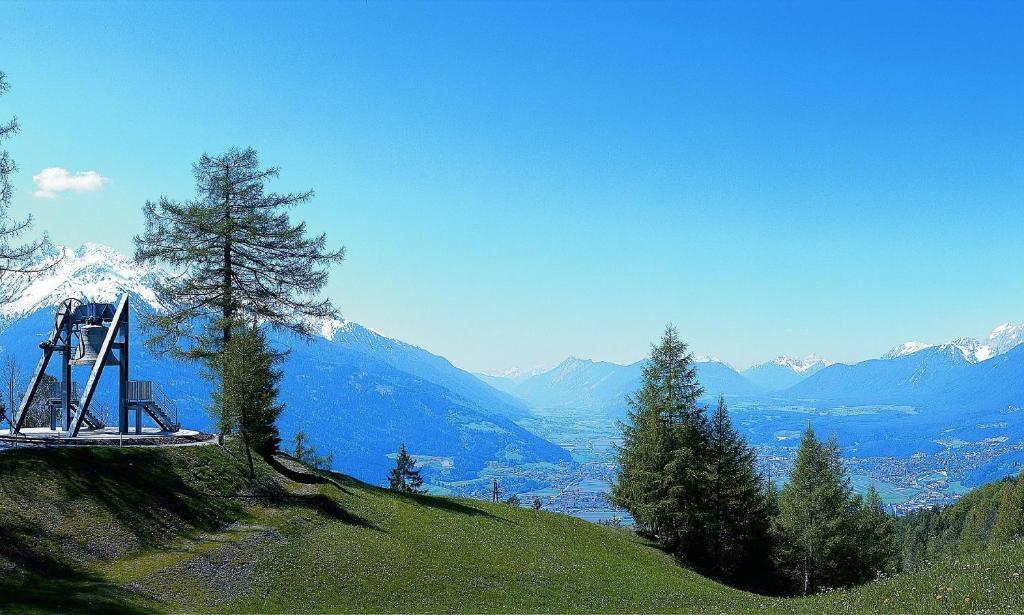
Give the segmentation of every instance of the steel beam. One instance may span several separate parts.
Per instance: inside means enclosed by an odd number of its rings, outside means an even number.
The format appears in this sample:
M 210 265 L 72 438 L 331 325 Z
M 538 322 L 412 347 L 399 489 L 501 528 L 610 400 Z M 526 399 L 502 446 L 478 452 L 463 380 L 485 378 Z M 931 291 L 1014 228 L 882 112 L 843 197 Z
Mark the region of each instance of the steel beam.
M 10 431 L 15 434 L 19 432 L 28 409 L 41 381 L 53 352 L 53 348 L 59 339 L 61 329 L 65 327 L 65 322 L 71 315 L 66 313 L 60 322 L 55 326 L 48 342 L 43 345 L 43 354 L 30 381 L 28 389 L 25 394 L 19 408 L 10 421 Z
M 129 296 L 127 292 L 119 302 L 110 326 L 99 351 L 97 360 L 83 391 L 81 400 L 72 418 L 72 422 L 68 427 L 67 437 L 72 438 L 77 436 L 91 400 L 105 363 L 112 349 L 116 337 L 120 329 L 127 321 L 126 315 Z M 123 433 L 127 433 L 126 407 L 122 414 L 120 425 Z

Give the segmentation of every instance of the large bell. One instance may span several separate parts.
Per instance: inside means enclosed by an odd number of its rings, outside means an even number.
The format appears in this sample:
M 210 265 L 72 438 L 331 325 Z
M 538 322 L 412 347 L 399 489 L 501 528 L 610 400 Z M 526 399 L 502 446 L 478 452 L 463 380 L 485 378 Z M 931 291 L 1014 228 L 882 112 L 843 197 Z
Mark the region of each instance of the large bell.
M 80 353 L 81 356 L 70 363 L 73 365 L 94 365 L 98 359 L 100 350 L 108 331 L 108 327 L 101 325 L 82 325 L 79 329 Z M 108 354 L 105 365 L 118 365 L 119 361 L 114 356 L 112 352 Z

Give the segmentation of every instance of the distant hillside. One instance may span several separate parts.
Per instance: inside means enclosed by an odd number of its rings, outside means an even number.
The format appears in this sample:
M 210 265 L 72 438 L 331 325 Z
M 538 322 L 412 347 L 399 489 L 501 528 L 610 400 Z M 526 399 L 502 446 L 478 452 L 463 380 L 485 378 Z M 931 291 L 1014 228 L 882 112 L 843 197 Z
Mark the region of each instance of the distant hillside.
M 792 386 L 832 364 L 819 357 L 813 355 L 802 359 L 794 359 L 784 356 L 756 365 L 742 371 L 741 375 L 757 387 L 766 392 L 778 391 Z
M 964 376 L 972 363 L 953 345 L 931 347 L 912 353 L 888 359 L 873 359 L 854 364 L 836 364 L 823 369 L 779 394 L 787 398 L 832 401 L 854 404 L 879 403 L 904 403 L 925 398 L 939 391 L 956 379 Z
M 607 411 L 613 411 L 624 407 L 627 396 L 636 389 L 642 372 L 643 362 L 638 362 L 627 365 L 570 357 L 554 368 L 526 379 L 514 389 L 513 394 L 524 400 L 533 408 L 575 407 Z
M 469 500 L 395 494 L 337 474 L 317 473 L 282 456 L 272 466 L 258 460 L 258 482 L 251 487 L 245 480 L 242 459 L 225 448 L 212 446 L 156 450 L 126 449 L 56 449 L 0 453 L 0 571 L 0 612 L 163 612 L 627 612 L 754 613 L 949 612 L 950 605 L 1013 612 L 1024 608 L 1020 568 L 1024 547 L 1018 544 L 981 556 L 958 556 L 912 575 L 901 575 L 849 591 L 796 600 L 770 599 L 731 589 L 693 573 L 627 531 L 598 526 L 571 517 Z
M 517 382 L 513 379 L 478 374 L 477 377 L 511 394 L 527 403 L 531 408 L 542 409 L 568 408 L 590 410 L 616 416 L 624 415 L 627 407 L 627 398 L 639 388 L 644 364 L 643 360 L 627 365 L 570 357 L 555 367 Z M 725 363 L 712 360 L 695 361 L 698 378 L 705 391 L 705 399 L 712 399 L 719 395 L 734 396 L 753 396 L 759 393 L 759 389 Z
M 821 401 L 849 404 L 907 404 L 941 411 L 969 410 L 973 413 L 989 413 L 993 416 L 1010 407 L 1024 407 L 1024 344 L 982 361 L 974 360 L 955 344 L 928 347 L 911 353 L 898 355 L 888 359 L 874 359 L 851 365 L 837 364 L 824 369 L 778 395 L 789 399 Z

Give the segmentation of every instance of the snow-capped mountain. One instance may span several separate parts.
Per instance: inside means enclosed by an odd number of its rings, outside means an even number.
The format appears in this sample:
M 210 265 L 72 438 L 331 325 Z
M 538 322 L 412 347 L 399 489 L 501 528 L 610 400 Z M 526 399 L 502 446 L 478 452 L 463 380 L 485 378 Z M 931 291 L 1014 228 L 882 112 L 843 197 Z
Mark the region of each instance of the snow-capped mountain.
M 1010 323 L 1005 323 L 995 328 L 990 334 L 985 344 L 994 356 L 1002 355 L 1008 352 L 1024 342 L 1024 322 L 1018 325 L 1013 325 Z
M 0 319 L 9 322 L 42 308 L 55 306 L 70 297 L 85 301 L 112 302 L 124 292 L 130 292 L 134 298 L 154 308 L 158 305 L 152 286 L 157 271 L 140 266 L 117 250 L 100 244 L 87 243 L 75 251 L 63 246 L 54 246 L 36 261 L 36 266 L 50 266 L 44 272 L 10 276 L 4 279 L 1 294 L 13 296 L 13 300 L 0 306 Z
M 517 367 L 513 367 L 502 370 L 491 370 L 481 373 L 480 375 L 496 378 L 507 379 L 517 383 L 521 382 L 531 377 L 550 370 L 552 366 L 543 366 L 530 369 L 521 369 Z
M 750 367 L 740 373 L 755 385 L 767 392 L 776 391 L 790 387 L 833 363 L 813 354 L 803 358 L 792 358 L 784 355 L 763 363 Z
M 908 341 L 894 347 L 889 351 L 880 357 L 881 359 L 890 360 L 910 355 L 933 346 L 927 343 L 916 341 Z
M 539 367 L 527 370 L 516 367 L 502 370 L 490 370 L 486 372 L 478 373 L 474 373 L 475 376 L 487 384 L 496 389 L 511 394 L 517 386 L 529 378 L 553 369 L 552 367 Z
M 351 321 L 330 320 L 317 325 L 322 336 L 300 341 L 288 333 L 271 332 L 270 343 L 290 350 L 281 389 L 286 408 L 279 423 L 286 440 L 302 429 L 319 449 L 334 452 L 335 468 L 379 484 L 393 462 L 389 457 L 403 441 L 412 453 L 442 460 L 427 473 L 440 479 L 471 478 L 491 462 L 570 462 L 567 451 L 523 429 L 512 420 L 530 414 L 524 403 L 492 388 L 442 358 L 416 346 L 389 338 Z M 113 248 L 89 243 L 77 250 L 56 247 L 46 258 L 57 262 L 50 271 L 4 281 L 16 297 L 0 311 L 0 349 L 17 357 L 24 372 L 38 360 L 38 343 L 52 328 L 54 307 L 68 297 L 110 302 L 126 291 L 132 294 L 132 377 L 159 381 L 180 404 L 182 422 L 190 427 L 211 428 L 204 408 L 209 399 L 209 386 L 196 368 L 152 354 L 143 343 L 147 336 L 139 316 L 157 308 L 157 299 L 151 287 L 157 272 L 142 267 Z
M 974 363 L 984 361 L 1007 352 L 1024 342 L 1024 322 L 1017 326 L 1010 323 L 1005 323 L 995 328 L 984 342 L 968 337 L 958 338 L 946 344 L 931 344 L 915 341 L 906 342 L 893 348 L 880 358 L 889 360 L 913 354 L 929 348 L 942 347 L 948 346 L 957 349 L 967 361 Z

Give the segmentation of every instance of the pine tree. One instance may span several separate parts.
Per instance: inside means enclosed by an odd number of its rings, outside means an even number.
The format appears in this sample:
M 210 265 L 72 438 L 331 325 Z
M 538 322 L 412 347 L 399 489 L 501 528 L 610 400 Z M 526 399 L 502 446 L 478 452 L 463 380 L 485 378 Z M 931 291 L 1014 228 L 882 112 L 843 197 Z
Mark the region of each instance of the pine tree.
M 766 543 L 769 539 L 769 504 L 765 485 L 755 466 L 756 454 L 733 427 L 724 399 L 720 397 L 718 404 L 710 421 L 708 455 L 708 475 L 707 488 L 709 499 L 707 528 L 712 571 L 725 579 L 737 580 L 741 576 L 749 583 L 755 570 L 763 570 L 768 562 Z
M 408 453 L 403 442 L 400 447 L 396 461 L 396 466 L 391 471 L 389 475 L 389 488 L 393 490 L 405 493 L 421 494 L 426 492 L 422 488 L 423 480 L 421 476 L 421 472 L 416 466 L 416 461 Z
M 52 267 L 56 263 L 38 264 L 34 263 L 49 244 L 45 235 L 40 239 L 27 242 L 21 242 L 22 236 L 31 228 L 33 221 L 31 215 L 21 220 L 10 220 L 8 210 L 13 194 L 13 187 L 10 180 L 11 175 L 17 170 L 16 164 L 5 149 L 0 149 L 0 282 L 11 275 L 20 276 L 35 274 Z M 21 131 L 16 117 L 4 122 L 0 120 L 0 145 Z M 8 284 L 0 284 L 0 302 L 10 301 L 18 290 L 16 285 Z M 0 70 L 0 95 L 6 94 L 10 88 L 4 73 Z
M 248 454 L 250 447 L 261 455 L 269 456 L 278 451 L 280 446 L 280 436 L 275 422 L 285 407 L 278 401 L 279 385 L 283 375 L 278 366 L 284 356 L 270 349 L 262 328 L 255 326 L 237 327 L 225 346 L 219 381 L 221 386 L 214 392 L 214 412 L 222 432 L 229 433 L 236 429 L 240 432 Z M 252 471 L 251 456 L 248 460 Z
M 542 501 L 538 498 L 534 498 L 534 499 L 531 504 L 531 508 L 534 510 L 541 510 L 543 506 L 543 505 Z
M 629 421 L 622 425 L 623 440 L 618 450 L 619 472 L 612 490 L 612 500 L 614 504 L 629 511 L 640 528 L 655 536 L 662 535 L 665 512 L 662 505 L 666 498 L 667 491 L 664 478 L 664 470 L 672 455 L 670 430 L 659 414 L 656 402 L 656 392 L 646 386 L 630 400 Z
M 699 557 L 705 545 L 703 520 L 706 508 L 702 489 L 708 433 L 706 417 L 697 402 L 703 392 L 697 380 L 692 357 L 673 326 L 668 325 L 659 344 L 652 348 L 651 356 L 644 368 L 641 387 L 629 400 L 630 410 L 627 422 L 622 425 L 623 441 L 618 450 L 619 473 L 612 492 L 612 503 L 629 511 L 641 528 L 655 536 L 665 547 L 683 557 Z
M 329 453 L 325 456 L 321 456 L 313 445 L 308 443 L 308 437 L 305 432 L 300 430 L 294 436 L 293 441 L 294 457 L 303 463 L 311 467 L 322 470 L 329 470 L 333 464 L 333 453 Z
M 885 511 L 883 503 L 875 485 L 870 485 L 856 512 L 854 531 L 850 533 L 853 540 L 851 551 L 855 557 L 855 561 L 851 567 L 856 575 L 850 579 L 850 583 L 862 583 L 872 580 L 880 575 L 894 572 L 898 569 L 899 552 L 895 538 L 894 523 L 893 517 Z
M 166 197 L 144 204 L 145 234 L 134 237 L 137 261 L 170 266 L 175 272 L 153 285 L 164 311 L 153 321 L 158 333 L 150 343 L 156 349 L 189 358 L 203 358 L 223 347 L 238 322 L 259 322 L 309 336 L 319 320 L 337 315 L 330 301 L 315 297 L 326 286 L 329 266 L 344 259 L 344 250 L 327 251 L 325 234 L 308 238 L 306 223 L 292 224 L 287 210 L 312 198 L 313 192 L 282 194 L 264 192 L 264 181 L 278 177 L 278 168 L 261 169 L 256 151 L 250 148 L 242 151 L 235 149 L 216 157 L 203 155 L 193 168 L 198 198 L 181 204 Z M 213 324 L 212 330 L 195 331 L 196 320 Z
M 838 446 L 834 438 L 825 444 L 817 440 L 809 424 L 801 441 L 792 475 L 780 494 L 778 515 L 775 520 L 775 528 L 779 538 L 780 547 L 778 555 L 780 567 L 789 574 L 804 595 L 815 592 L 819 587 L 834 587 L 842 584 L 844 556 L 844 536 L 848 528 L 848 507 L 850 499 L 850 487 L 843 468 Z
M 138 262 L 167 266 L 170 273 L 153 286 L 162 309 L 146 318 L 154 334 L 146 342 L 156 352 L 207 363 L 209 375 L 224 375 L 223 356 L 234 330 L 243 324 L 256 322 L 308 336 L 319 321 L 337 315 L 330 301 L 317 298 L 328 280 L 328 267 L 343 260 L 345 250 L 329 251 L 324 234 L 308 238 L 305 223 L 292 224 L 287 210 L 312 198 L 312 191 L 293 194 L 266 193 L 263 182 L 278 177 L 277 168 L 261 168 L 255 149 L 232 150 L 215 157 L 203 155 L 193 167 L 197 197 L 183 204 L 164 197 L 144 205 L 145 233 L 134 238 Z M 247 407 L 240 407 L 242 425 L 250 424 Z M 249 444 L 242 429 L 243 439 L 248 453 Z

